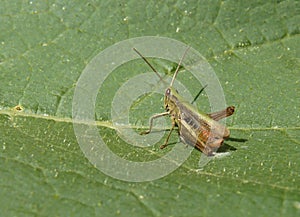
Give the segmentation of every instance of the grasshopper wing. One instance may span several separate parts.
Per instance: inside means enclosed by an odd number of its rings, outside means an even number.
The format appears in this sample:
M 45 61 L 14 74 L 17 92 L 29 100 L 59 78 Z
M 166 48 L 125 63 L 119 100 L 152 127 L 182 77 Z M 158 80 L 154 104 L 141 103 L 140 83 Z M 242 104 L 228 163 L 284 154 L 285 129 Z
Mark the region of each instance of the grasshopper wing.
M 222 144 L 225 138 L 229 136 L 230 134 L 229 130 L 223 125 L 216 121 L 217 120 L 224 118 L 224 114 L 223 114 L 225 110 L 220 112 L 214 113 L 210 115 L 203 114 L 197 111 L 198 110 L 189 104 L 183 102 L 179 102 L 177 106 L 179 110 L 179 120 L 177 124 L 179 129 L 179 134 L 181 139 L 184 143 L 195 147 L 200 150 L 207 155 L 212 155 Z M 216 120 L 212 119 L 213 116 Z

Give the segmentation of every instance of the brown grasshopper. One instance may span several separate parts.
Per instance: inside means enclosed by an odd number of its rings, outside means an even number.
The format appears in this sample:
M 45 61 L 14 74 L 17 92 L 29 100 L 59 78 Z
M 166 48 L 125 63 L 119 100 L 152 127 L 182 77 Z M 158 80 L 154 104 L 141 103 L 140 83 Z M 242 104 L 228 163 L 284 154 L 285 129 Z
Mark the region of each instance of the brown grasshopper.
M 208 114 L 199 111 L 189 103 L 184 100 L 183 97 L 178 94 L 177 90 L 172 87 L 175 80 L 182 62 L 189 48 L 188 48 L 181 58 L 168 88 L 166 89 L 164 99 L 164 107 L 166 112 L 154 115 L 149 120 L 150 124 L 149 128 L 150 129 L 140 134 L 147 134 L 152 131 L 153 121 L 154 119 L 168 115 L 170 115 L 172 122 L 172 127 L 163 145 L 160 146 L 161 150 L 167 146 L 171 134 L 175 127 L 178 126 L 178 133 L 182 142 L 195 147 L 200 150 L 205 154 L 209 156 L 212 156 L 222 144 L 225 138 L 229 138 L 230 131 L 224 126 L 217 121 L 219 120 L 232 115 L 234 112 L 235 106 L 230 106 L 221 111 Z M 150 67 L 158 76 L 161 80 L 161 77 L 155 69 L 141 53 L 134 48 L 133 49 Z

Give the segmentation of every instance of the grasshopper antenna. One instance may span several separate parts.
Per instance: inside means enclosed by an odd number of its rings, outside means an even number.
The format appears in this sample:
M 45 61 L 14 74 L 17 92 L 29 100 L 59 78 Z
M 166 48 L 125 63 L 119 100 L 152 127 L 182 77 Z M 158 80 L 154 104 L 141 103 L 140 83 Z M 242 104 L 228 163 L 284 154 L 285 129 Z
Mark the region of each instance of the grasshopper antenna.
M 192 104 L 197 100 L 200 95 L 204 90 L 207 86 L 207 83 L 205 86 L 201 88 L 201 89 L 195 97 L 191 103 Z
M 180 67 L 182 63 L 182 62 L 186 55 L 188 50 L 191 48 L 189 46 L 185 51 L 180 60 L 177 67 L 172 79 L 170 86 L 171 87 L 172 87 L 178 73 Z
M 153 71 L 160 79 L 162 81 L 165 83 L 165 81 L 163 79 L 156 70 L 144 56 L 135 48 L 132 49 L 142 58 Z

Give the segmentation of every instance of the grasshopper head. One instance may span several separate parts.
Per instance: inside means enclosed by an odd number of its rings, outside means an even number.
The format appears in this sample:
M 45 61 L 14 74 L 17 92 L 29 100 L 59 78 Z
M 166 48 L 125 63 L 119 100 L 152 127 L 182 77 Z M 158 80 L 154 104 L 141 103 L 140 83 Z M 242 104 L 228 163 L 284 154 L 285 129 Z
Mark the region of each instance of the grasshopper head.
M 170 87 L 166 89 L 164 99 L 164 106 L 167 111 L 168 111 L 168 105 L 170 101 L 170 96 L 172 95 L 172 91 Z
M 166 111 L 168 111 L 172 110 L 176 107 L 175 102 L 177 99 L 176 95 L 177 91 L 177 90 L 172 87 L 168 87 L 165 92 L 164 101 L 164 106 Z

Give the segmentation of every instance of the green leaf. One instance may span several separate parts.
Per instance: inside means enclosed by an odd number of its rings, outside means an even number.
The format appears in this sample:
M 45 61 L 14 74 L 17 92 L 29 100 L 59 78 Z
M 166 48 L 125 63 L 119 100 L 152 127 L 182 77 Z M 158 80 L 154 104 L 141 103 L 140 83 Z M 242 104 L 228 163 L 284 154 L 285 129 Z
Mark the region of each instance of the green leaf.
M 300 212 L 300 97 L 299 62 L 300 46 L 300 5 L 298 1 L 199 1 L 44 1 L 6 1 L 1 2 L 0 13 L 0 180 L 0 208 L 2 216 L 297 216 Z M 226 144 L 236 150 L 229 150 L 230 156 L 212 159 L 201 171 L 198 165 L 201 153 L 194 150 L 188 160 L 174 172 L 158 180 L 140 183 L 129 183 L 109 177 L 94 167 L 83 154 L 74 134 L 72 119 L 72 101 L 76 84 L 84 68 L 94 56 L 115 43 L 130 38 L 149 35 L 170 37 L 183 42 L 199 51 L 210 63 L 217 75 L 223 88 L 227 103 L 236 106 L 236 113 L 226 121 L 232 133 Z M 111 126 L 110 107 L 114 94 L 126 80 L 149 69 L 141 59 L 121 66 L 107 78 L 98 94 L 95 114 L 100 132 L 112 151 L 120 157 L 135 161 L 148 161 L 158 158 L 168 152 L 174 145 L 161 151 L 158 144 L 148 149 L 140 149 L 125 143 Z M 161 96 L 157 94 L 149 94 L 132 106 L 130 120 L 133 125 L 147 127 L 149 116 L 163 111 Z M 175 63 L 154 59 L 150 59 L 158 71 L 172 75 Z M 197 94 L 201 87 L 182 73 L 177 78 L 188 87 L 190 92 Z M 209 113 L 208 102 L 206 96 L 199 96 L 198 108 Z M 179 137 L 174 133 L 171 139 L 176 142 Z

